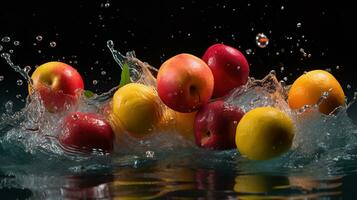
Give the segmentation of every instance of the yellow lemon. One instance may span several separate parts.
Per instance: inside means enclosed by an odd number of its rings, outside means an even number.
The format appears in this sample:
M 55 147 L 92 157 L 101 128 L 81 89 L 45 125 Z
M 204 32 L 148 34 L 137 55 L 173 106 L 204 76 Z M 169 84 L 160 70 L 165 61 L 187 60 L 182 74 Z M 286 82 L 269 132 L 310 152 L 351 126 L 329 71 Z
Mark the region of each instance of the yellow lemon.
M 118 89 L 115 93 L 113 97 L 112 108 L 112 114 L 111 119 L 113 128 L 118 135 L 119 130 L 123 129 L 133 136 L 136 137 L 142 137 L 153 131 L 160 120 L 162 115 L 161 103 L 156 91 L 154 88 L 142 84 L 134 83 L 130 83 Z
M 299 77 L 292 85 L 289 92 L 288 96 L 288 100 L 289 106 L 293 109 L 298 109 L 306 105 L 312 105 L 318 103 L 319 100 L 325 91 L 329 93 L 326 99 L 323 100 L 319 106 L 319 110 L 321 113 L 328 114 L 333 111 L 336 107 L 341 106 L 345 104 L 345 96 L 343 90 L 341 86 L 334 76 L 328 72 L 323 70 L 313 70 Z
M 259 107 L 250 111 L 243 116 L 238 125 L 236 131 L 236 144 L 241 154 L 246 156 L 250 159 L 255 160 L 263 160 L 272 158 L 277 156 L 287 151 L 291 146 L 294 135 L 294 126 L 293 122 L 289 116 L 283 112 L 276 108 L 270 107 Z

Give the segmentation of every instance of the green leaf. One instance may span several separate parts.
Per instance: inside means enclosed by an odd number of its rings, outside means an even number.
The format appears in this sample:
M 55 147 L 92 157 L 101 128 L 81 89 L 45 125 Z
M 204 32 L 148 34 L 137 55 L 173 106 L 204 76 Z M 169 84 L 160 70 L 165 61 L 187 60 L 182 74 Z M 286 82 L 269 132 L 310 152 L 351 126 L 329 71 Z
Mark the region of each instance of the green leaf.
M 131 82 L 130 77 L 129 68 L 128 63 L 124 63 L 121 74 L 121 78 L 119 86 L 119 88 Z
M 89 90 L 85 90 L 84 92 L 84 96 L 88 98 L 90 98 L 94 96 L 96 94 L 94 93 L 93 92 Z

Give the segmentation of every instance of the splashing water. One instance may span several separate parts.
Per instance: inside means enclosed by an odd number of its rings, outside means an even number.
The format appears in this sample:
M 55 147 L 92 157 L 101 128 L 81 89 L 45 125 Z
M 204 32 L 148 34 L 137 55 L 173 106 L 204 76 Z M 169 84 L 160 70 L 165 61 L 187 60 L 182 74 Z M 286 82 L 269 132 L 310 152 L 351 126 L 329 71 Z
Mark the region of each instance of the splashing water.
M 129 167 L 136 168 L 155 162 L 170 166 L 183 167 L 205 166 L 211 168 L 226 166 L 230 166 L 245 174 L 269 172 L 279 175 L 287 174 L 294 175 L 310 175 L 316 177 L 323 177 L 333 175 L 342 175 L 357 171 L 357 129 L 347 114 L 347 106 L 338 109 L 334 115 L 323 115 L 318 112 L 318 104 L 303 109 L 308 110 L 309 115 L 291 110 L 286 101 L 289 86 L 278 82 L 274 70 L 261 80 L 250 78 L 247 84 L 239 88 L 234 89 L 224 100 L 226 104 L 238 106 L 246 112 L 254 108 L 262 106 L 272 106 L 280 109 L 292 117 L 296 125 L 296 133 L 291 150 L 285 154 L 272 160 L 256 162 L 248 160 L 240 155 L 237 150 L 219 151 L 210 151 L 197 148 L 194 143 L 172 132 L 159 131 L 145 140 L 139 140 L 129 136 L 121 138 L 116 144 L 114 153 L 110 155 L 97 151 L 89 155 L 69 151 L 60 145 L 57 139 L 64 116 L 71 111 L 93 112 L 105 114 L 103 107 L 109 103 L 117 87 L 105 93 L 88 98 L 82 94 L 78 104 L 61 113 L 50 113 L 46 111 L 38 94 L 34 92 L 31 98 L 27 98 L 26 105 L 21 111 L 13 113 L 13 104 L 10 100 L 5 105 L 6 112 L 0 116 L 0 170 L 6 173 L 16 174 L 17 180 L 24 187 L 29 187 L 41 191 L 41 183 L 59 184 L 63 184 L 60 179 L 56 181 L 50 178 L 58 174 L 91 172 L 109 170 L 120 167 Z M 155 86 L 156 82 L 155 78 L 157 70 L 148 64 L 137 59 L 134 52 L 128 52 L 125 56 L 118 51 L 114 49 L 114 41 L 108 40 L 107 45 L 114 59 L 121 68 L 128 62 L 131 81 L 148 85 Z M 20 67 L 12 62 L 9 54 L 3 53 L 1 57 L 30 84 L 29 70 Z M 46 180 L 36 180 L 40 182 L 39 186 L 35 186 L 28 174 L 41 174 Z M 0 184 L 8 187 L 15 186 L 19 183 L 6 182 Z

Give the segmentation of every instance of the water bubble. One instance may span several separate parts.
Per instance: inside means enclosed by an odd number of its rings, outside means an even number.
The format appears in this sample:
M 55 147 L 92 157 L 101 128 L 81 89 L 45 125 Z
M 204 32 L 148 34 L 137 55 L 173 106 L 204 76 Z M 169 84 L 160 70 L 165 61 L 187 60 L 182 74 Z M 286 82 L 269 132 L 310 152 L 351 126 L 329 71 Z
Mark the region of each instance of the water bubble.
M 0 51 L 2 51 L 3 47 L 4 46 L 0 45 Z
M 98 84 L 98 80 L 94 80 L 92 81 L 93 85 L 97 85 Z
M 1 40 L 2 42 L 6 42 L 6 43 L 11 41 L 11 38 L 7 36 L 3 37 Z
M 351 89 L 351 85 L 349 84 L 347 84 L 347 89 Z
M 300 28 L 302 24 L 300 22 L 298 23 L 297 24 L 297 28 Z
M 105 8 L 109 8 L 110 7 L 110 3 L 108 2 L 104 4 L 104 6 Z
M 55 43 L 57 42 L 52 41 L 51 43 L 50 41 L 50 47 L 54 48 L 54 46 L 55 48 L 57 44 Z
M 17 85 L 20 86 L 24 83 L 23 82 L 20 78 L 18 81 L 17 79 Z
M 0 77 L 0 81 L 1 83 L 4 79 L 4 76 L 1 75 Z
M 42 41 L 43 37 L 41 35 L 37 35 L 39 36 L 36 36 L 36 40 L 38 41 Z
M 264 33 L 258 33 L 256 36 L 256 42 L 257 46 L 261 48 L 265 48 L 269 43 L 269 39 L 267 37 Z
M 14 44 L 16 46 L 20 45 L 20 42 L 18 41 L 14 41 L 13 45 Z
M 24 72 L 29 73 L 31 69 L 31 66 L 28 66 L 28 65 L 24 67 Z
M 252 53 L 252 49 L 247 49 L 246 52 L 247 55 L 250 55 Z
M 101 71 L 101 75 L 104 75 L 102 76 L 106 75 L 106 71 Z
M 5 103 L 5 109 L 6 113 L 11 113 L 13 108 L 13 102 L 11 101 L 9 101 Z

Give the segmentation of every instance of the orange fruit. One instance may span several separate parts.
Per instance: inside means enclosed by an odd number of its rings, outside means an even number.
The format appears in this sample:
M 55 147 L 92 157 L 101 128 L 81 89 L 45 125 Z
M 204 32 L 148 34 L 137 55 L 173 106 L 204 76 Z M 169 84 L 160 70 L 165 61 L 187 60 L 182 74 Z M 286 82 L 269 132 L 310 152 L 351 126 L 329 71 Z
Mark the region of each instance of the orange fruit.
M 327 98 L 323 100 L 319 106 L 319 110 L 321 113 L 328 114 L 332 112 L 336 108 L 345 104 L 345 96 L 343 90 L 341 86 L 334 76 L 328 72 L 323 70 L 313 70 L 299 77 L 292 85 L 289 92 L 288 97 L 288 101 L 290 108 L 294 109 L 298 109 L 306 105 L 313 105 L 317 103 L 322 96 L 324 92 L 328 92 Z

